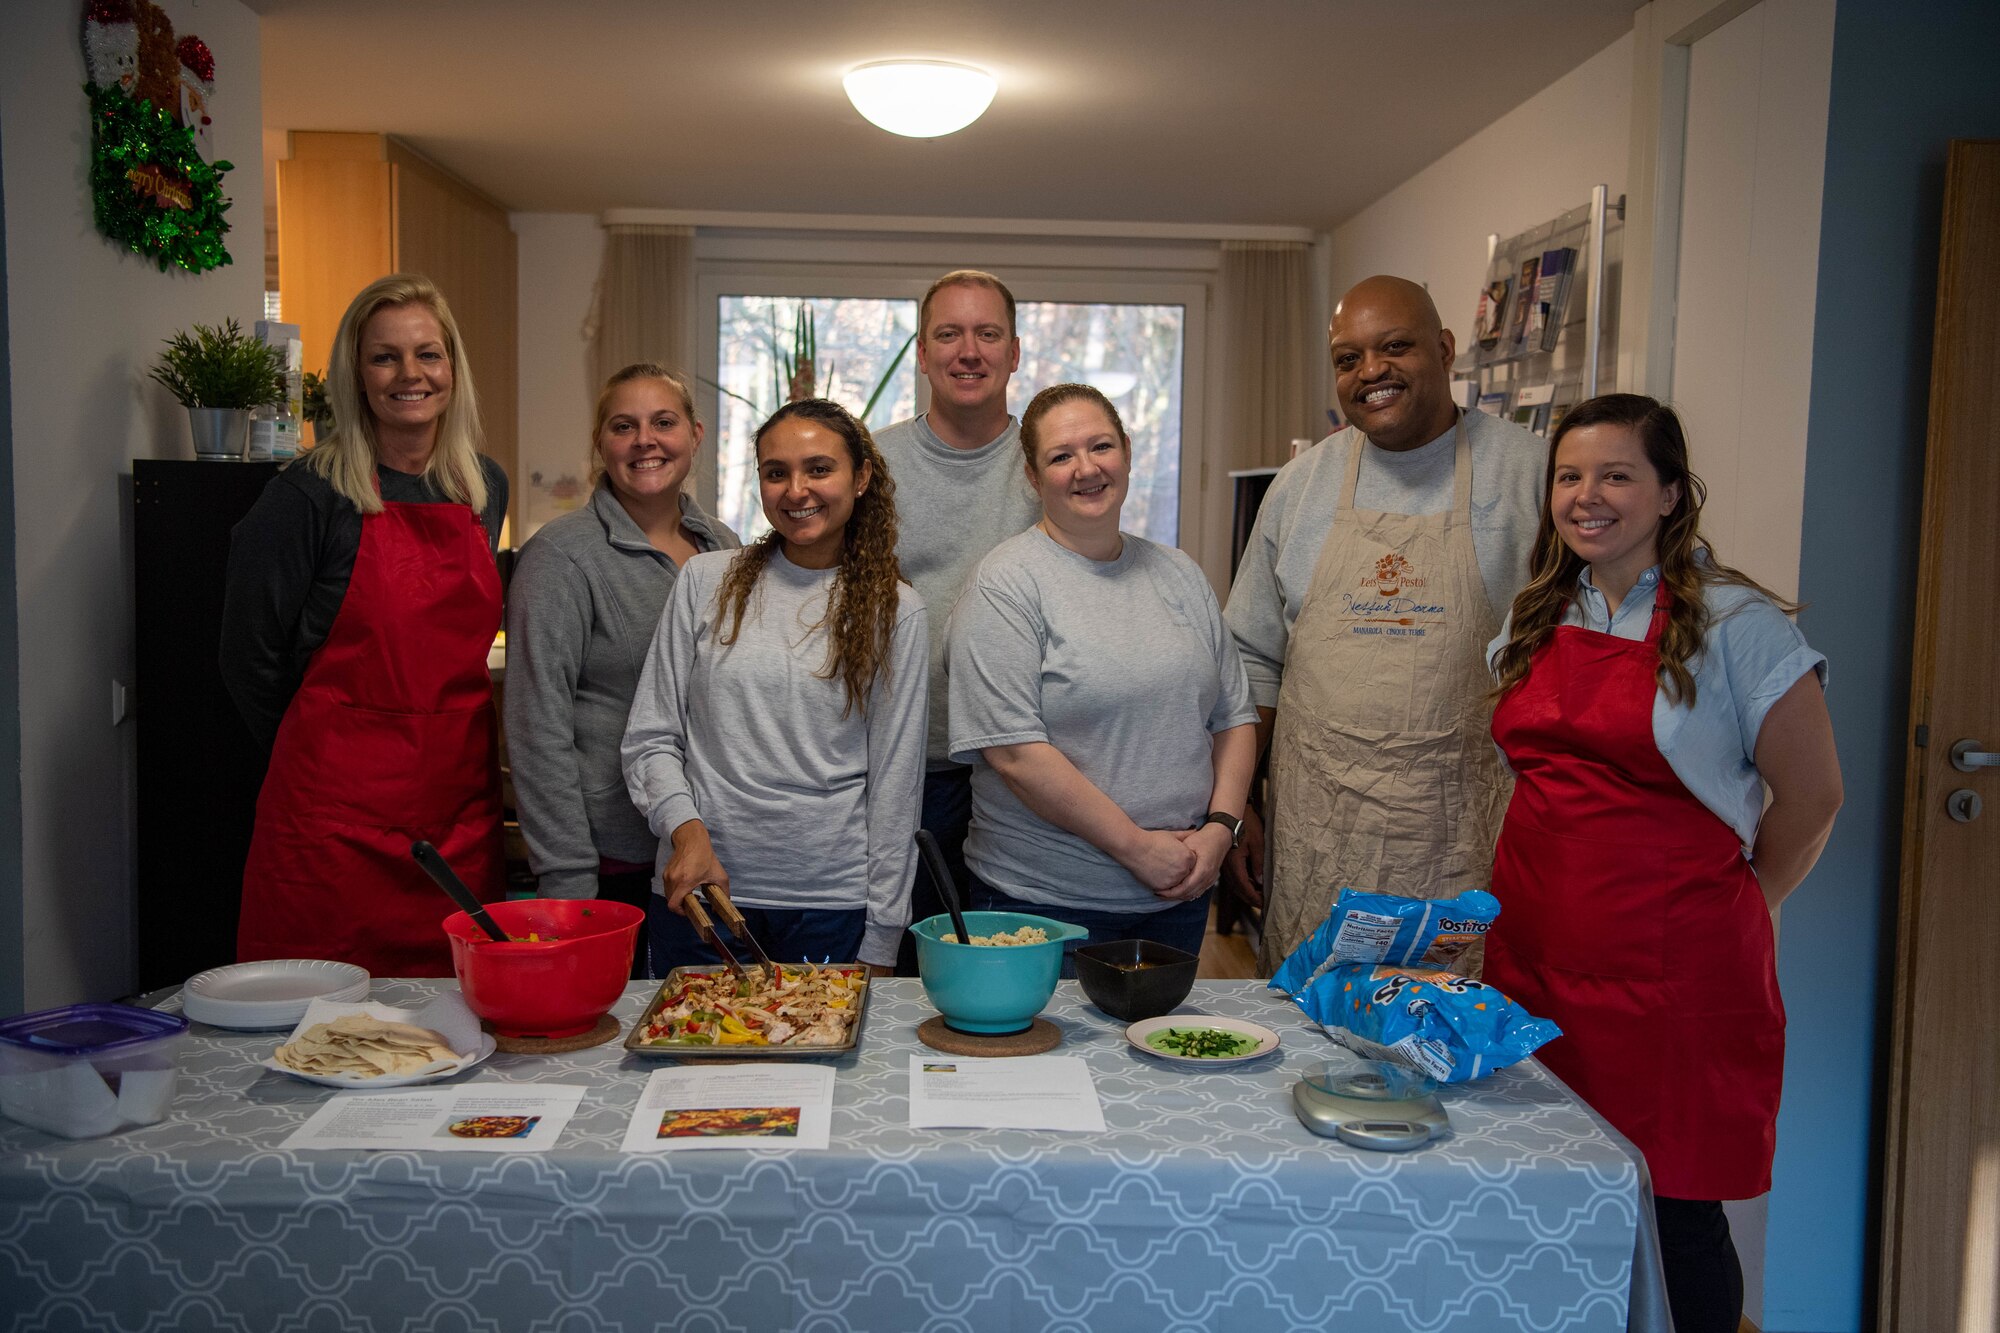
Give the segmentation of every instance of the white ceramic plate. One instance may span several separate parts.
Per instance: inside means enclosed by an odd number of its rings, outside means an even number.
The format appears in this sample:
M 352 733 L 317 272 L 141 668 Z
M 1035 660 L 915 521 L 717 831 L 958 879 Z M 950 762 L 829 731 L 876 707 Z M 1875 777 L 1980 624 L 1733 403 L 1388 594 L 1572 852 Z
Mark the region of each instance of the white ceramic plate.
M 1143 1054 L 1188 1067 L 1211 1067 L 1235 1064 L 1258 1058 L 1277 1048 L 1281 1042 L 1278 1033 L 1257 1023 L 1237 1018 L 1196 1014 L 1179 1014 L 1147 1019 L 1131 1024 L 1126 1030 L 1127 1041 Z M 1252 1048 L 1237 1055 L 1216 1057 L 1190 1057 L 1159 1049 L 1146 1040 L 1153 1034 L 1168 1028 L 1191 1029 L 1214 1029 L 1253 1039 L 1256 1043 Z
M 342 1089 L 386 1089 L 434 1083 L 449 1079 L 486 1060 L 498 1047 L 491 1034 L 481 1033 L 479 1047 L 474 1054 L 457 1065 L 428 1073 L 402 1076 L 386 1075 L 370 1077 L 313 1074 L 289 1068 L 279 1064 L 273 1059 L 263 1066 L 305 1082 Z
M 184 983 L 181 1008 L 188 1018 L 215 1026 L 239 1030 L 287 1028 L 295 1025 L 315 998 L 344 1001 L 365 999 L 371 981 L 368 972 L 353 964 L 325 960 L 271 960 L 224 966 L 198 974 Z

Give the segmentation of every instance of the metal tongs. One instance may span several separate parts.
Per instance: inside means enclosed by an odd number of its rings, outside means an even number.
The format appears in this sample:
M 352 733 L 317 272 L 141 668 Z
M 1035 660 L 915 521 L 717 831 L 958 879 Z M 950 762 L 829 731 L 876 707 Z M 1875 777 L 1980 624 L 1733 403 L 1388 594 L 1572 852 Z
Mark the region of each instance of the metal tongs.
M 708 911 L 712 909 L 740 945 L 746 945 L 755 956 L 756 963 L 764 968 L 770 986 L 782 986 L 783 975 L 748 929 L 746 922 L 721 885 L 704 882 L 684 899 L 688 918 L 704 941 L 722 958 L 729 969 L 747 981 L 751 974 L 723 942 Z M 704 897 L 708 900 L 706 909 L 701 901 Z

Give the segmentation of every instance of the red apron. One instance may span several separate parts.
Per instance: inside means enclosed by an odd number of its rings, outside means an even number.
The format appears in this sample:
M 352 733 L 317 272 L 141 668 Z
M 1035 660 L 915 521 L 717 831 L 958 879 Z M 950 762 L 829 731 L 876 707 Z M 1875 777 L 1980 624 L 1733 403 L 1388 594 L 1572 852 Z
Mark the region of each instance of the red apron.
M 1769 1190 L 1782 1072 L 1784 1029 L 1769 911 L 1734 831 L 1688 792 L 1659 752 L 1652 732 L 1659 640 L 1671 598 L 1661 587 L 1647 638 L 1637 642 L 1572 626 L 1559 627 L 1494 713 L 1493 733 L 1517 777 L 1498 843 L 1492 886 L 1504 909 L 1488 935 L 1485 979 L 1565 1031 L 1538 1054 L 1545 1064 L 1644 1152 L 1658 1195 L 1697 1200 L 1749 1198 Z
M 294 957 L 348 960 L 379 976 L 449 976 L 453 970 L 441 923 L 453 906 L 409 856 L 412 840 L 429 839 L 480 899 L 498 899 L 504 888 L 494 710 L 486 657 L 502 617 L 501 587 L 482 523 L 468 505 L 388 502 L 380 514 L 365 516 L 349 586 L 327 640 L 313 656 L 281 723 L 263 785 L 245 875 L 237 954 L 241 960 Z

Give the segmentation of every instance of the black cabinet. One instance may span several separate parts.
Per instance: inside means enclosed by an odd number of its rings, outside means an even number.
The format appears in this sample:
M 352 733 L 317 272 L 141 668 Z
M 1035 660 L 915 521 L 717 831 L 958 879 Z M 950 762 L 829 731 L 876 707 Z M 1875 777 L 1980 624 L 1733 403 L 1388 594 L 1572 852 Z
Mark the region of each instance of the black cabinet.
M 135 709 L 137 764 L 137 941 L 140 990 L 172 985 L 201 970 L 234 961 L 242 876 L 266 757 L 236 712 L 221 682 L 218 653 L 230 530 L 255 501 L 279 464 L 136 460 L 133 465 L 136 648 Z
M 1266 467 L 1229 472 L 1232 488 L 1232 529 L 1230 570 L 1232 579 L 1237 571 L 1263 500 L 1278 472 L 1277 468 Z

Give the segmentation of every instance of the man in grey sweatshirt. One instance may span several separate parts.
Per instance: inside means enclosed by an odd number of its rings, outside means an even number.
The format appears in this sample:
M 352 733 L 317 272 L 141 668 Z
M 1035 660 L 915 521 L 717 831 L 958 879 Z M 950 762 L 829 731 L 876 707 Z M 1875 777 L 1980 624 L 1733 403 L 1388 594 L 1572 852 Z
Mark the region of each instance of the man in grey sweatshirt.
M 900 529 L 898 555 L 903 576 L 922 594 L 930 619 L 930 702 L 922 824 L 938 840 L 951 873 L 963 883 L 965 872 L 962 850 L 971 817 L 970 769 L 949 759 L 944 645 L 951 610 L 979 561 L 999 543 L 1027 529 L 1039 518 L 1039 504 L 1026 481 L 1017 420 L 1009 412 L 1005 393 L 1020 356 L 1013 295 L 997 277 L 974 270 L 957 270 L 938 278 L 920 303 L 917 362 L 930 387 L 929 411 L 884 428 L 874 438 L 896 482 Z M 926 875 L 920 875 L 912 896 L 912 922 L 944 910 Z M 906 936 L 898 973 L 915 976 L 913 946 Z

